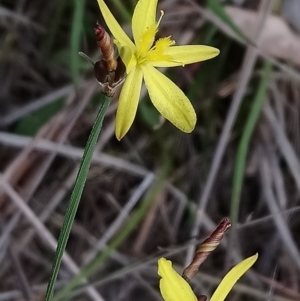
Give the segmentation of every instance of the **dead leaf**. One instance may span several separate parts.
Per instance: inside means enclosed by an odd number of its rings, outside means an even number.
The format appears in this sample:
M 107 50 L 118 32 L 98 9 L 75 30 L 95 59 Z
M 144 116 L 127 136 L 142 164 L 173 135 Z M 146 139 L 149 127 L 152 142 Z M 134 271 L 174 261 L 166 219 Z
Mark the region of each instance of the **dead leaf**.
M 300 66 L 300 38 L 296 34 L 295 35 L 282 18 L 272 15 L 267 18 L 262 34 L 261 32 L 260 49 L 265 53 L 276 58 L 286 60 L 299 66 Z M 252 33 L 258 18 L 257 12 L 230 6 L 228 6 L 225 8 L 228 15 L 230 16 L 237 26 L 239 26 L 246 36 L 251 39 Z

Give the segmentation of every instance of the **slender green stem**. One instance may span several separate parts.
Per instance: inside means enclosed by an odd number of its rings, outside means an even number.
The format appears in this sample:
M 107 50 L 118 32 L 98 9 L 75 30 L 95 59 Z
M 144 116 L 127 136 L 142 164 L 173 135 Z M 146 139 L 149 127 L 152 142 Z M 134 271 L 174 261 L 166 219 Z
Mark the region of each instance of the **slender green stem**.
M 230 220 L 234 228 L 237 222 L 240 203 L 239 204 L 244 175 L 245 164 L 250 140 L 259 116 L 264 102 L 267 91 L 269 79 L 272 70 L 272 66 L 270 62 L 265 62 L 259 87 L 256 94 L 252 105 L 251 110 L 246 123 L 241 140 L 239 144 L 236 159 L 234 171 L 233 182 L 232 196 L 231 203 Z
M 49 301 L 52 299 L 54 291 L 54 286 L 57 278 L 63 255 L 71 230 L 78 207 L 84 187 L 90 166 L 93 153 L 97 140 L 101 130 L 103 121 L 106 111 L 106 110 L 111 100 L 112 99 L 102 94 L 102 101 L 100 106 L 99 111 L 92 129 L 86 146 L 84 152 L 75 183 L 74 187 L 68 206 L 63 223 L 62 228 L 60 233 L 53 263 L 51 275 L 46 292 L 45 301 Z

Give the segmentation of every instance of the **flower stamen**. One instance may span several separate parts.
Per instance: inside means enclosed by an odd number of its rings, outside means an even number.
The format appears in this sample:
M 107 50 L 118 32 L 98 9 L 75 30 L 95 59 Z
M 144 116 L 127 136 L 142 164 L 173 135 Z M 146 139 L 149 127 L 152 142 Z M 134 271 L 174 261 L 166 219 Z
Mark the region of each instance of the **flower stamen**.
M 164 11 L 160 11 L 161 14 L 159 20 L 151 26 L 147 28 L 145 32 L 143 34 L 139 42 L 139 44 L 137 48 L 137 54 L 138 60 L 140 64 L 144 62 L 148 51 L 150 51 L 155 48 L 156 43 L 151 49 L 151 47 L 154 42 L 155 36 L 158 31 L 159 27 L 160 24 L 164 15 Z
M 164 11 L 162 10 L 160 10 L 161 15 L 160 16 L 159 21 L 158 19 L 156 26 L 157 26 L 157 30 L 161 22 L 164 15 Z

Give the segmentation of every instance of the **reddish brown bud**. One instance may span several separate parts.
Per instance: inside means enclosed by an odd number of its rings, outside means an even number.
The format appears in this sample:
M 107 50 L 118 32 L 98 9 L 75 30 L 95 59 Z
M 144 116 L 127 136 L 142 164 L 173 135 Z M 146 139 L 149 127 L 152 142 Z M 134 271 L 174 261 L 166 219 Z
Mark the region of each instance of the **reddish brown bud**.
M 198 248 L 191 263 L 183 272 L 182 276 L 186 281 L 190 282 L 191 280 L 195 275 L 198 271 L 200 266 L 205 260 L 208 256 L 219 244 L 225 233 L 231 226 L 231 225 L 228 218 L 224 218 L 211 235 L 206 239 L 204 241 Z
M 205 295 L 200 295 L 198 296 L 197 297 L 198 301 L 206 301 L 207 300 L 207 296 Z
M 114 48 L 112 40 L 110 36 L 101 25 L 97 22 L 95 27 L 94 30 L 97 37 L 97 42 L 100 49 L 103 54 L 103 57 L 106 62 L 107 66 L 107 71 L 115 71 L 117 67 L 117 61 L 114 56 Z

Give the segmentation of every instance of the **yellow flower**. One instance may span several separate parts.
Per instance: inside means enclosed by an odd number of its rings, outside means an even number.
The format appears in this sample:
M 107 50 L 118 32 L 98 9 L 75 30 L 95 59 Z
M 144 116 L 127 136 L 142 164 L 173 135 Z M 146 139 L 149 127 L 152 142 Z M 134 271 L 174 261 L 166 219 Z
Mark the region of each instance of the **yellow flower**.
M 160 258 L 158 262 L 158 273 L 161 278 L 160 281 L 160 289 L 162 296 L 165 301 L 196 301 L 198 300 L 190 286 L 172 267 L 172 263 L 164 258 Z M 257 254 L 242 261 L 231 269 L 224 277 L 214 293 L 209 301 L 223 301 L 226 297 L 232 288 L 242 275 L 256 262 L 258 256 Z
M 174 46 L 175 42 L 171 37 L 161 38 L 155 42 L 155 37 L 163 15 L 162 11 L 159 19 L 156 23 L 156 16 L 157 0 L 139 0 L 135 8 L 132 20 L 132 30 L 134 42 L 129 38 L 112 14 L 103 0 L 97 0 L 103 16 L 115 40 L 114 41 L 118 48 L 121 57 L 126 67 L 126 71 L 127 75 L 120 95 L 116 118 L 116 137 L 120 140 L 128 131 L 132 124 L 135 117 L 139 100 L 143 78 L 153 104 L 160 113 L 182 131 L 189 133 L 194 129 L 196 121 L 196 114 L 190 102 L 181 89 L 180 89 L 169 79 L 153 67 L 166 67 L 183 66 L 188 64 L 206 60 L 214 57 L 219 54 L 219 50 L 212 47 L 200 45 Z

